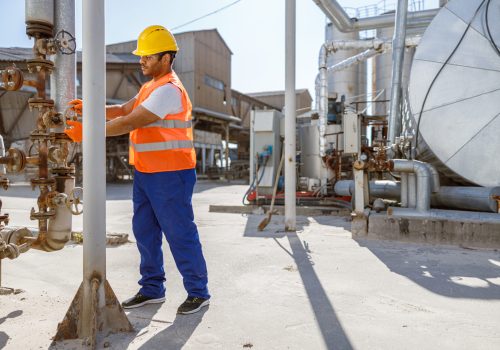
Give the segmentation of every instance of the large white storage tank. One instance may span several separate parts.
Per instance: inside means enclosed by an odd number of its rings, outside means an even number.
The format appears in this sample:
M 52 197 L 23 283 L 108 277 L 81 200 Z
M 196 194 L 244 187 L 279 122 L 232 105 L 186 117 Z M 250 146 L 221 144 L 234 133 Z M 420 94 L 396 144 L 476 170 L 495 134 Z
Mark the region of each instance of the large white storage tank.
M 417 142 L 418 158 L 432 163 L 444 174 L 456 181 L 484 186 L 500 186 L 500 107 L 500 52 L 498 48 L 500 44 L 500 0 L 452 0 L 438 14 L 426 31 L 416 52 L 411 73 L 409 89 L 411 110 Z

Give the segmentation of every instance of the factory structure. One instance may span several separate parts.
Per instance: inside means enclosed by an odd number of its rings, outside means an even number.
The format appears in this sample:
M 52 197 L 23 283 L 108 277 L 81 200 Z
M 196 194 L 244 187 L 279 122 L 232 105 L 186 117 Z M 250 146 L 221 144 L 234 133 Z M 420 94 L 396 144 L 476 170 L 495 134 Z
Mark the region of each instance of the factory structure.
M 184 83 L 193 104 L 195 143 L 198 158 L 197 171 L 202 177 L 208 174 L 214 177 L 229 175 L 234 178 L 248 177 L 248 168 L 250 133 L 250 116 L 252 111 L 266 109 L 284 109 L 284 91 L 245 94 L 231 88 L 231 58 L 232 52 L 216 29 L 178 33 L 174 35 L 181 49 L 176 57 L 174 69 Z M 122 104 L 135 96 L 140 88 L 149 79 L 142 75 L 137 57 L 130 53 L 135 49 L 136 41 L 106 45 L 106 104 Z M 35 124 L 27 103 L 28 99 L 34 96 L 34 89 L 28 86 L 24 86 L 8 94 L 4 91 L 0 91 L 0 129 L 7 145 L 13 143 L 27 152 L 32 145 L 29 136 Z M 107 141 L 107 177 L 109 181 L 132 178 L 134 172 L 128 162 L 128 136 L 110 138 Z M 10 67 L 13 63 L 24 73 L 28 72 L 26 61 L 31 58 L 32 48 L 0 48 L 0 68 Z M 76 174 L 81 183 L 81 147 L 71 148 L 70 164 L 75 164 Z M 82 59 L 81 52 L 76 52 L 77 62 L 76 95 L 81 98 L 82 90 Z M 297 94 L 302 111 L 310 111 L 312 100 L 307 90 L 298 90 Z M 49 94 L 51 85 L 47 83 L 47 87 Z M 230 148 L 230 143 L 236 147 Z
M 488 243 L 500 242 L 495 227 L 499 222 L 500 178 L 498 174 L 500 163 L 491 153 L 500 148 L 497 136 L 500 105 L 497 98 L 498 83 L 495 73 L 500 65 L 498 45 L 500 29 L 490 21 L 495 15 L 493 1 L 440 1 L 441 9 L 424 9 L 423 2 L 398 2 L 395 9 L 382 8 L 362 18 L 360 11 L 351 16 L 334 0 L 314 0 L 331 22 L 325 27 L 325 42 L 319 50 L 314 109 L 302 115 L 287 117 L 276 111 L 256 111 L 253 119 L 252 148 L 259 155 L 250 159 L 252 183 L 244 198 L 250 204 L 269 204 L 274 199 L 293 209 L 298 201 L 303 205 L 331 205 L 352 209 L 354 217 L 352 227 L 353 235 L 398 236 L 402 230 L 420 237 L 425 226 L 427 241 L 438 242 L 451 236 L 458 241 L 481 237 Z M 297 137 L 285 152 L 284 191 L 276 191 L 282 147 L 294 140 L 290 135 Z M 292 209 L 288 217 L 293 224 L 295 218 Z M 288 120 L 295 125 L 286 133 Z M 292 182 L 287 191 L 287 178 Z M 297 178 L 288 175 L 297 171 Z M 486 224 L 494 226 L 485 230 Z
M 285 231 L 296 231 L 296 208 L 300 206 L 343 209 L 352 217 L 352 236 L 454 244 L 470 243 L 487 248 L 500 248 L 500 159 L 494 156 L 500 148 L 500 78 L 500 25 L 492 19 L 499 16 L 500 0 L 456 0 L 439 2 L 439 8 L 426 9 L 423 1 L 398 0 L 392 7 L 377 7 L 375 12 L 365 9 L 349 12 L 335 0 L 313 0 L 329 20 L 325 28 L 325 43 L 319 48 L 314 105 L 308 90 L 295 89 L 293 44 L 294 22 L 289 17 L 295 14 L 287 1 L 287 78 L 285 90 L 245 94 L 231 88 L 231 51 L 216 29 L 177 33 L 176 38 L 181 48 L 174 68 L 185 85 L 193 104 L 194 145 L 197 153 L 199 174 L 249 176 L 249 186 L 243 198 L 244 207 L 265 209 L 271 215 L 275 204 L 284 208 Z M 77 188 L 76 173 L 82 162 L 82 150 L 64 134 L 66 122 L 77 118 L 66 106 L 68 101 L 82 94 L 85 56 L 77 52 L 74 37 L 74 9 L 67 2 L 26 0 L 26 32 L 33 41 L 33 49 L 0 48 L 0 140 L 0 184 L 8 191 L 10 178 L 24 173 L 40 196 L 30 215 L 37 228 L 15 227 L 7 214 L 0 213 L 0 259 L 15 259 L 32 249 L 50 252 L 63 249 L 71 237 L 72 216 L 82 214 L 83 192 L 94 188 L 90 181 Z M 82 286 L 64 320 L 59 326 L 55 340 L 88 336 L 95 342 L 100 309 L 95 303 L 98 294 L 105 295 L 108 319 L 103 328 L 114 331 L 126 331 L 131 327 L 106 279 L 84 275 Z M 106 104 L 120 104 L 132 98 L 147 79 L 141 75 L 136 57 L 131 54 L 136 41 L 106 45 Z M 132 173 L 128 161 L 128 137 L 107 139 L 106 174 L 109 179 L 130 179 Z M 97 323 L 81 324 L 75 317 L 81 313 L 84 321 Z M 84 254 L 84 265 L 94 258 Z

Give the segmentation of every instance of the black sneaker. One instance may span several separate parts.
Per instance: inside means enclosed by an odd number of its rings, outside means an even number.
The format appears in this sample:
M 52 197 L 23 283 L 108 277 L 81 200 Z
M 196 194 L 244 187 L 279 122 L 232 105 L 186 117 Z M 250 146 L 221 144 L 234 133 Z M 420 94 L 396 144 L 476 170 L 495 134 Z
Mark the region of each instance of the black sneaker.
M 210 300 L 208 299 L 197 297 L 188 297 L 179 307 L 177 311 L 177 314 L 190 314 L 198 312 L 201 308 L 209 305 Z
M 126 309 L 134 308 L 142 306 L 146 304 L 149 304 L 162 303 L 165 301 L 165 297 L 157 298 L 153 298 L 145 296 L 140 293 L 138 293 L 133 297 L 128 299 L 123 302 L 122 303 L 122 307 Z

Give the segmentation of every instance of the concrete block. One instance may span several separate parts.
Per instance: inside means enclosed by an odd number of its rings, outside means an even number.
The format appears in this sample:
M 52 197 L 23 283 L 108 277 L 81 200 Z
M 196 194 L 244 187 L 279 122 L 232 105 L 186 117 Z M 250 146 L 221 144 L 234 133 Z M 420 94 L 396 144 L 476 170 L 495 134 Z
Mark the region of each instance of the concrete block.
M 441 220 L 420 218 L 389 217 L 385 214 L 378 214 L 372 213 L 369 217 L 367 238 L 371 238 L 423 243 L 454 245 L 470 247 L 487 248 L 500 248 L 500 224 L 470 222 L 462 221 Z

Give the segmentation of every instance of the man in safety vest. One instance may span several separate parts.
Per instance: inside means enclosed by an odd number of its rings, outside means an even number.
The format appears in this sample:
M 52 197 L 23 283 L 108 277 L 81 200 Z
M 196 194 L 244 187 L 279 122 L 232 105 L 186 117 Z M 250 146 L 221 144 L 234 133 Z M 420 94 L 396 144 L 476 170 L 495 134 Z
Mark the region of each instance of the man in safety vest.
M 130 133 L 130 162 L 135 168 L 133 191 L 133 230 L 141 257 L 140 268 L 141 278 L 138 283 L 141 287 L 136 295 L 122 303 L 124 308 L 133 308 L 148 304 L 165 302 L 165 276 L 162 249 L 162 231 L 166 238 L 178 269 L 181 274 L 188 296 L 178 309 L 178 314 L 188 314 L 196 312 L 209 304 L 210 297 L 207 286 L 207 269 L 194 218 L 191 200 L 196 179 L 196 156 L 193 143 L 192 118 L 191 114 L 192 106 L 187 93 L 172 67 L 178 48 L 175 38 L 165 27 L 154 25 L 146 28 L 139 36 L 136 49 L 132 53 L 140 57 L 140 63 L 143 74 L 153 79 L 144 84 L 137 95 L 125 104 L 106 107 L 106 136 L 116 136 Z M 81 140 L 81 125 L 70 122 L 73 127 L 65 132 L 75 140 Z M 81 112 L 82 105 L 80 100 L 75 100 L 74 109 Z

